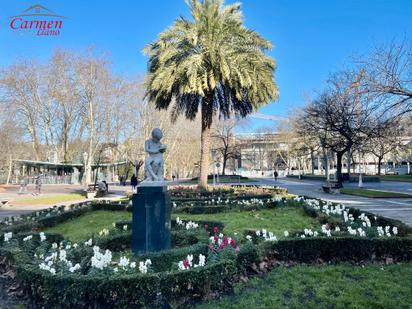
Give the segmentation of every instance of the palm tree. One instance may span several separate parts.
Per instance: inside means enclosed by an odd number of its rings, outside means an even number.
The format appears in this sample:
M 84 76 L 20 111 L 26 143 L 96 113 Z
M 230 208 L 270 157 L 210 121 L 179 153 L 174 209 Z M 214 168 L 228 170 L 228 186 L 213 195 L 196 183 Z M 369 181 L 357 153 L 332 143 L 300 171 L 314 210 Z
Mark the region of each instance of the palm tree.
M 213 116 L 217 114 L 221 117 L 228 118 L 234 114 L 243 117 L 256 110 L 262 105 L 276 99 L 278 95 L 278 90 L 273 78 L 273 74 L 276 65 L 273 59 L 265 55 L 265 51 L 271 49 L 271 43 L 263 38 L 257 33 L 244 27 L 239 3 L 224 6 L 222 0 L 193 0 L 188 3 L 192 16 L 191 20 L 181 17 L 175 21 L 173 25 L 160 34 L 157 40 L 145 47 L 144 52 L 149 56 L 148 71 L 146 82 L 146 97 L 159 109 L 167 109 L 172 106 L 172 121 L 182 114 L 192 121 L 200 110 L 201 114 L 201 152 L 199 188 L 207 188 L 207 177 L 209 169 L 210 143 L 210 135 Z

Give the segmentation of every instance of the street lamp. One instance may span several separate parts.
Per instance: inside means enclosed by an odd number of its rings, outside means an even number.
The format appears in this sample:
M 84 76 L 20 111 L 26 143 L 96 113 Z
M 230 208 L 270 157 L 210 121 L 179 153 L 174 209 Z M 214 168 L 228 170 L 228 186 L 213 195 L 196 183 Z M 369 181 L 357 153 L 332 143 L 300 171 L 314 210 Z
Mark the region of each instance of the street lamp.
M 217 151 L 214 149 L 211 150 L 213 165 L 213 187 L 217 186 L 216 185 L 216 162 L 215 164 L 216 155 Z
M 88 154 L 87 152 L 84 152 L 83 155 L 84 170 L 83 171 L 83 180 L 86 184 L 87 187 L 86 179 L 87 181 L 87 174 L 86 170 L 87 166 Z
M 363 187 L 362 170 L 361 169 L 362 164 L 361 166 L 361 153 L 359 150 L 359 178 L 358 187 L 361 188 Z

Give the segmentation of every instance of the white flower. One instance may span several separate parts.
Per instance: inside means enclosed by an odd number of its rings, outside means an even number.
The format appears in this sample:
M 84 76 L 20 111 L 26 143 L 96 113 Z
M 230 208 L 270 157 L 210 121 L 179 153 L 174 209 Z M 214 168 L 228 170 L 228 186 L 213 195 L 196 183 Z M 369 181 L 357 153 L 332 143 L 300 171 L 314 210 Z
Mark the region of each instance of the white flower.
M 128 227 L 127 225 L 123 225 L 123 230 L 126 231 L 127 231 Z
M 147 273 L 147 267 L 144 262 L 140 261 L 142 262 L 139 262 L 139 271 L 144 274 Z
M 100 251 L 100 248 L 96 246 L 94 246 L 93 249 L 94 254 L 91 259 L 91 266 L 97 268 L 101 270 L 106 267 L 111 263 L 112 258 L 112 254 L 110 250 L 106 250 L 104 254 L 103 255 Z
M 287 237 L 289 236 L 289 232 L 288 231 L 284 231 L 284 236 Z
M 44 232 L 40 232 L 39 236 L 40 234 L 40 241 L 42 242 L 46 240 L 46 237 Z
M 5 233 L 4 236 L 4 241 L 7 242 L 11 239 L 13 234 L 11 233 L 13 232 L 7 232 L 9 233 Z
M 257 236 L 260 236 L 261 232 L 260 234 L 260 230 L 257 230 L 256 233 Z
M 179 261 L 178 266 L 179 270 L 185 270 L 186 269 L 184 265 L 183 261 Z
M 123 267 L 124 268 L 128 266 L 130 262 L 130 260 L 126 257 L 121 257 L 119 262 L 119 266 Z
M 25 242 L 32 239 L 33 237 L 34 236 L 30 235 L 24 238 L 23 239 L 24 243 Z
M 397 235 L 398 233 L 398 229 L 395 225 L 392 229 L 394 235 Z
M 84 244 L 88 246 L 92 246 L 92 239 L 89 239 L 89 240 L 84 243 Z
M 104 229 L 99 232 L 99 236 L 105 236 L 109 235 L 109 230 L 105 228 L 106 229 Z
M 200 254 L 199 255 L 199 262 L 198 266 L 202 266 L 201 267 L 205 266 L 206 258 L 204 255 Z
M 247 240 L 252 241 L 252 236 L 248 235 L 246 237 Z
M 193 256 L 194 255 L 187 255 L 187 259 L 190 267 L 192 266 Z
M 134 268 L 132 269 L 136 268 L 136 262 L 131 262 L 130 264 L 130 268 Z
M 80 269 L 81 268 L 80 264 L 77 263 L 77 264 L 69 268 L 69 271 L 73 273 L 75 271 Z

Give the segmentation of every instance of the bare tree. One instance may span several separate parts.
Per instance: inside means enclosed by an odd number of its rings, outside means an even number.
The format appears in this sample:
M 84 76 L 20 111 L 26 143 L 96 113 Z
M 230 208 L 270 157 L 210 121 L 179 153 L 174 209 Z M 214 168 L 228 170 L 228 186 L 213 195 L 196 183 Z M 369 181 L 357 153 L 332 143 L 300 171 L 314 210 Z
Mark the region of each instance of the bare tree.
M 336 154 L 336 162 L 337 168 L 336 172 L 338 181 L 342 183 L 342 159 L 344 154 L 355 145 L 359 147 L 364 144 L 367 139 L 374 134 L 374 129 L 377 125 L 374 121 L 376 111 L 375 106 L 370 104 L 370 98 L 365 95 L 360 97 L 358 88 L 363 76 L 363 72 L 355 72 L 345 71 L 332 75 L 328 82 L 328 86 L 324 93 L 311 103 L 305 107 L 303 115 L 299 121 L 300 127 L 300 132 L 308 132 L 309 135 L 318 137 L 321 146 L 332 151 Z
M 228 160 L 232 159 L 236 159 L 240 153 L 240 149 L 236 143 L 235 134 L 235 129 L 239 122 L 236 118 L 231 118 L 229 119 L 223 119 L 219 121 L 215 122 L 216 124 L 213 129 L 212 138 L 215 144 L 213 148 L 218 152 L 222 159 L 222 175 L 225 175 Z
M 385 46 L 376 47 L 372 53 L 367 57 L 357 61 L 357 63 L 365 73 L 365 78 L 361 80 L 360 90 L 363 94 L 367 94 L 373 98 L 376 105 L 380 112 L 380 114 L 386 118 L 395 117 L 412 111 L 412 44 L 407 40 L 398 43 L 394 41 L 392 43 Z
M 366 151 L 371 153 L 376 156 L 378 160 L 377 165 L 378 167 L 377 174 L 381 176 L 381 167 L 382 161 L 386 155 L 390 154 L 394 154 L 403 147 L 402 142 L 402 136 L 405 131 L 399 124 L 399 122 L 394 122 L 385 122 L 380 126 L 376 127 L 373 135 L 368 141 L 366 145 Z

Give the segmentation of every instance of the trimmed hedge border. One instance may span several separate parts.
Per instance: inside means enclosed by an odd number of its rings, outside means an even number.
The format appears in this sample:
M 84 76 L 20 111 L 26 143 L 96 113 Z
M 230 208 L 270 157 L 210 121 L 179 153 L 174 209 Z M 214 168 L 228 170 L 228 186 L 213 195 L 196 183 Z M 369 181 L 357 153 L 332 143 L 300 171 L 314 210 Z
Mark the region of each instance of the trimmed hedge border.
M 19 248 L 1 248 L 2 242 L 0 238 L 0 254 L 5 256 L 15 263 L 17 276 L 33 301 L 45 307 L 74 308 L 101 308 L 160 307 L 171 303 L 179 305 L 202 299 L 212 293 L 231 290 L 236 273 L 247 271 L 266 257 L 271 257 L 277 260 L 304 263 L 334 262 L 347 261 L 351 262 L 378 261 L 390 259 L 395 262 L 412 260 L 412 237 L 371 238 L 348 237 L 319 237 L 284 239 L 274 242 L 260 242 L 256 245 L 247 241 L 240 246 L 239 252 L 234 259 L 226 258 L 218 261 L 212 260 L 207 243 L 207 232 L 213 233 L 213 228 L 218 227 L 221 232 L 224 227 L 223 223 L 211 221 L 195 221 L 200 225 L 200 229 L 192 230 L 180 229 L 171 233 L 176 245 L 186 246 L 165 251 L 140 255 L 138 259 L 151 259 L 156 272 L 147 274 L 109 275 L 100 274 L 96 275 L 58 274 L 53 276 L 40 270 L 31 260 L 32 248 L 22 250 L 23 238 L 31 234 L 37 242 L 39 237 L 38 233 L 19 233 L 15 237 L 20 244 Z M 38 222 L 25 222 L 16 226 L 31 226 L 28 230 L 53 226 L 94 210 L 124 211 L 130 209 L 127 203 L 96 203 L 38 219 Z M 96 245 L 115 252 L 129 248 L 131 243 L 131 232 L 117 233 L 96 239 Z M 397 225 L 399 236 L 406 236 L 412 229 L 399 221 L 379 216 L 363 211 L 353 208 L 345 207 L 356 217 L 363 213 L 380 225 Z M 204 267 L 193 268 L 183 271 L 170 271 L 172 265 L 185 258 L 188 254 L 199 255 L 208 255 L 208 264 Z M 290 201 L 290 205 L 302 207 L 307 214 L 333 226 L 342 224 L 341 220 L 332 216 L 328 216 L 298 201 Z M 210 211 L 220 209 L 238 209 L 225 206 L 195 206 L 191 209 Z M 48 242 L 60 242 L 63 238 L 60 234 L 46 233 Z M 131 221 L 120 221 L 115 223 L 116 229 L 122 229 L 124 225 L 131 226 Z M 277 208 L 277 201 L 274 204 L 264 208 Z M 176 226 L 176 220 L 172 220 L 172 227 Z M 31 246 L 36 247 L 36 241 Z
M 288 240 L 282 240 L 273 243 L 269 242 L 263 242 L 260 246 L 261 255 L 266 256 L 273 256 L 279 260 L 300 262 L 301 263 L 312 263 L 320 260 L 325 261 L 356 261 L 356 262 L 368 260 L 383 260 L 387 258 L 391 258 L 395 261 L 412 261 L 412 238 L 388 238 L 384 239 L 378 238 L 374 238 L 370 239 L 366 238 L 344 237 L 333 237 L 331 238 L 300 238 Z
M 54 276 L 40 272 L 35 266 L 16 262 L 17 273 L 32 301 L 45 307 L 74 308 L 112 308 L 157 307 L 173 302 L 184 302 L 188 300 L 201 299 L 210 293 L 216 291 L 225 291 L 231 288 L 233 278 L 236 272 L 236 267 L 234 262 L 229 259 L 199 268 L 195 268 L 184 271 L 166 272 L 116 276 L 116 277 L 63 275 Z
M 407 225 L 399 220 L 389 218 L 375 214 L 355 208 L 345 206 L 345 209 L 356 218 L 360 216 L 363 212 L 375 225 L 382 226 L 398 226 L 398 237 L 402 237 L 412 233 L 412 228 Z M 342 227 L 343 225 L 342 220 L 331 215 L 329 216 L 305 204 L 300 204 L 306 214 L 314 218 L 316 218 L 322 223 L 329 223 L 333 227 L 338 226 Z M 312 199 L 309 197 L 304 197 L 307 199 Z

